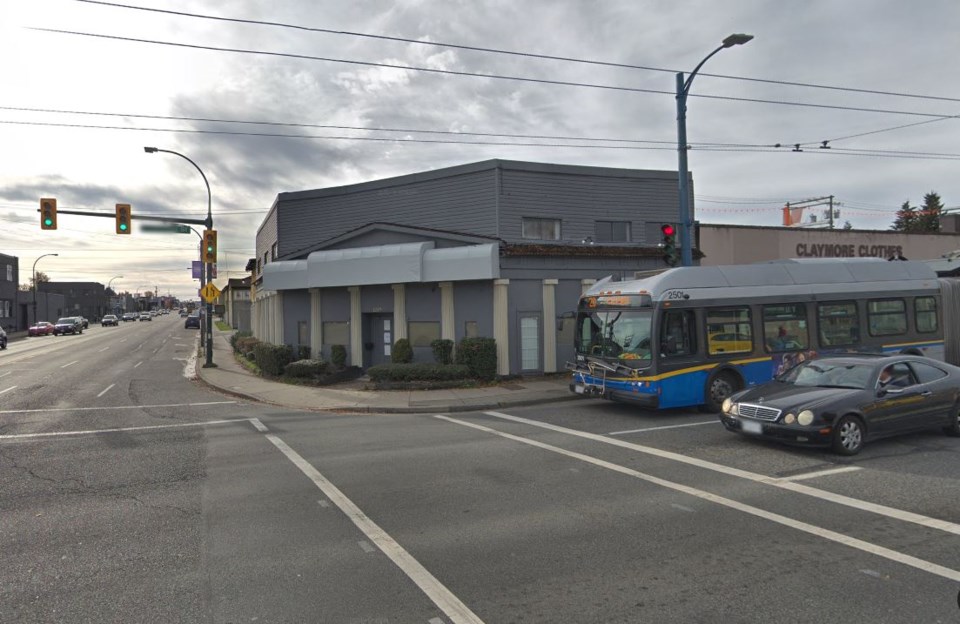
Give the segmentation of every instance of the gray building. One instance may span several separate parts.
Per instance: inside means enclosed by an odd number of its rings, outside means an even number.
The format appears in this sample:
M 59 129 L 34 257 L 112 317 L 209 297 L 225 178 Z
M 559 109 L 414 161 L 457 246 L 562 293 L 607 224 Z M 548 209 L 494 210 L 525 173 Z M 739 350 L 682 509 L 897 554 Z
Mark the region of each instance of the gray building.
M 273 344 L 308 345 L 313 353 L 328 358 L 332 344 L 346 345 L 351 363 L 365 367 L 390 360 L 390 345 L 404 337 L 414 345 L 415 361 L 432 361 L 430 342 L 435 338 L 493 337 L 497 340 L 499 374 L 526 374 L 560 371 L 573 356 L 573 314 L 582 291 L 603 276 L 632 277 L 636 271 L 663 268 L 660 225 L 676 221 L 678 198 L 677 172 L 587 167 L 494 160 L 341 187 L 279 194 L 257 233 L 253 291 L 253 334 Z
M 221 293 L 219 300 L 224 307 L 223 320 L 233 328 L 239 331 L 251 331 L 251 276 L 242 279 L 230 278 Z
M 65 306 L 60 315 L 65 316 L 83 316 L 91 322 L 98 322 L 104 314 L 113 313 L 111 307 L 111 297 L 112 291 L 107 291 L 104 285 L 97 282 L 48 282 L 41 285 L 41 289 L 49 293 L 60 294 L 65 298 Z
M 0 254 L 0 325 L 4 330 L 12 332 L 20 329 L 21 322 L 18 301 L 19 258 L 13 256 Z

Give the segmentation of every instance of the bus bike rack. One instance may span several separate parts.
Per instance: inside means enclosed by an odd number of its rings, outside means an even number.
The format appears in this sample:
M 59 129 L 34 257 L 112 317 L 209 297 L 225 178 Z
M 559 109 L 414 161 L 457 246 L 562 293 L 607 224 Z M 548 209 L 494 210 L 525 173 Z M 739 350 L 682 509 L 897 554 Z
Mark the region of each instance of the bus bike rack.
M 627 374 L 631 374 L 635 371 L 628 367 L 611 364 L 601 360 L 588 358 L 585 364 L 577 362 L 566 362 L 566 368 L 580 374 L 581 378 L 581 382 L 584 387 L 584 394 L 597 395 L 603 397 L 606 393 L 606 379 L 608 373 L 626 372 Z M 601 384 L 589 383 L 584 379 L 583 375 L 588 374 L 592 377 L 597 377 L 597 369 L 601 370 Z

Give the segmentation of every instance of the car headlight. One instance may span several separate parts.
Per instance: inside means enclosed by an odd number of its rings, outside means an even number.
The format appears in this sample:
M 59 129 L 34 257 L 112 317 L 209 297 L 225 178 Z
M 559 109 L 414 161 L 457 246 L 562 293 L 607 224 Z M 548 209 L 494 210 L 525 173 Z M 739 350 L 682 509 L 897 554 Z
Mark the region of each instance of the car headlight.
M 738 415 L 738 404 L 733 401 L 729 397 L 723 401 L 722 407 L 722 411 L 727 414 L 732 415 Z
M 798 424 L 804 426 L 808 426 L 813 422 L 814 418 L 814 413 L 809 410 L 803 410 L 798 414 L 797 419 Z
M 784 417 L 783 422 L 788 425 L 792 424 L 796 421 L 796 417 L 793 413 L 789 413 Z

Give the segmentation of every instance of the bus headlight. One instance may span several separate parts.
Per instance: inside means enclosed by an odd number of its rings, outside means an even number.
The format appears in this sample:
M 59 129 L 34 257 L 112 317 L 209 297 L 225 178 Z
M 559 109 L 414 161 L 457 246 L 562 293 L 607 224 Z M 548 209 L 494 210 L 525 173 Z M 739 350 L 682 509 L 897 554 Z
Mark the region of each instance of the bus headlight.
M 811 424 L 814 419 L 814 413 L 809 410 L 803 410 L 798 414 L 797 419 L 798 424 L 802 426 L 807 426 Z
M 738 404 L 734 402 L 730 398 L 726 398 L 722 404 L 722 409 L 723 413 L 730 415 L 738 415 Z

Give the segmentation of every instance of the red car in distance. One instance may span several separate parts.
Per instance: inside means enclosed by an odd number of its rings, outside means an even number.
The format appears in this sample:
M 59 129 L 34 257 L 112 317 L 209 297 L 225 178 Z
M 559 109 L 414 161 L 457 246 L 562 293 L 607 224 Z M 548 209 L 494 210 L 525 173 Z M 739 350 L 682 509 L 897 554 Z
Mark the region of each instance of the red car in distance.
M 54 326 L 52 323 L 45 321 L 40 321 L 28 328 L 28 336 L 54 335 Z

